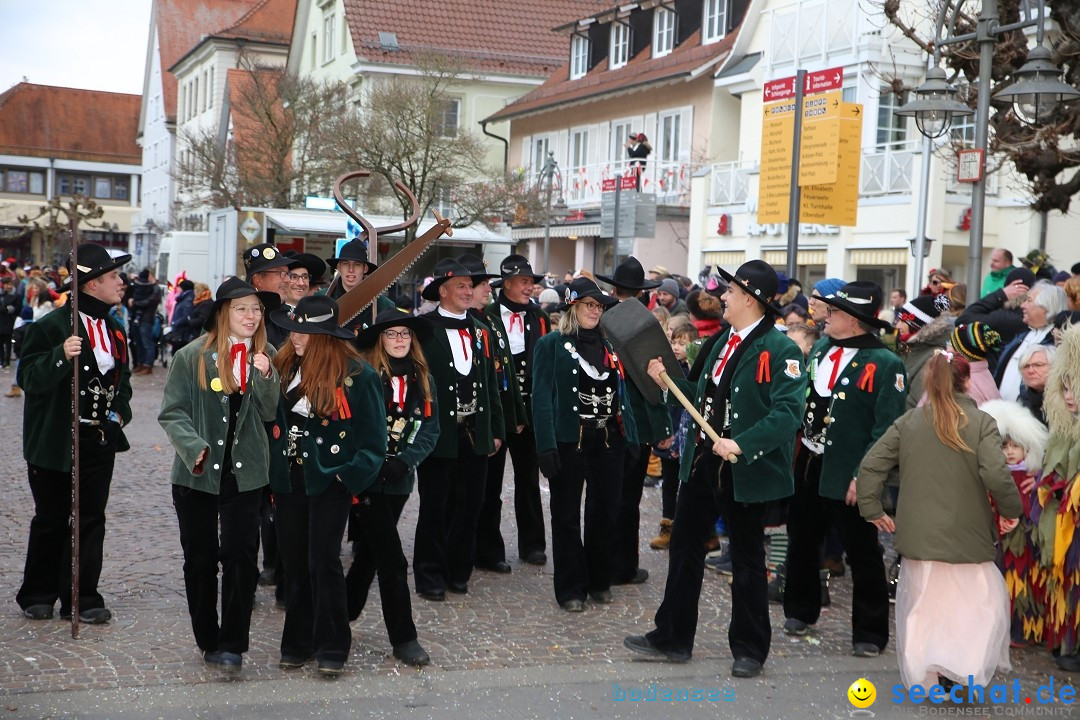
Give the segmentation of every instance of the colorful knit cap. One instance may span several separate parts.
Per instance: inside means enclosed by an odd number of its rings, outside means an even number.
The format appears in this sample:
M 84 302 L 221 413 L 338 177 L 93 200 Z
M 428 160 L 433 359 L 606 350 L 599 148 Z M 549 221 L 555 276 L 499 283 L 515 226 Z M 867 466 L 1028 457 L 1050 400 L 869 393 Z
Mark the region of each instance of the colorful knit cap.
M 950 309 L 949 300 L 945 294 L 938 295 L 922 295 L 904 304 L 899 311 L 898 319 L 906 323 L 911 332 L 916 332 L 944 312 Z
M 998 332 L 982 322 L 975 322 L 956 326 L 951 335 L 950 343 L 953 349 L 972 362 L 985 360 L 990 353 L 999 350 L 1002 344 L 1002 338 Z

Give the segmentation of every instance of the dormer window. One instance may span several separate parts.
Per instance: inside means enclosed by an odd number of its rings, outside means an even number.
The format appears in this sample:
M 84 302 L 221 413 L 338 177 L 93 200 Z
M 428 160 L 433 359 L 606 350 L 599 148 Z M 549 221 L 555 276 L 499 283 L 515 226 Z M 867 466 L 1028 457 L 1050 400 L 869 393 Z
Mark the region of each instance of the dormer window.
M 674 49 L 675 37 L 676 14 L 672 10 L 659 6 L 655 9 L 653 47 L 653 57 L 661 57 L 668 54 Z
M 703 37 L 703 45 L 718 41 L 726 35 L 728 18 L 728 0 L 704 0 Z
M 587 36 L 579 35 L 573 35 L 571 43 L 571 52 L 570 75 L 571 80 L 577 79 L 582 77 L 588 72 L 589 50 L 589 42 Z
M 626 65 L 629 59 L 630 39 L 631 30 L 629 25 L 622 22 L 617 21 L 612 24 L 610 50 L 610 60 L 609 65 L 610 69 L 615 69 L 620 68 Z

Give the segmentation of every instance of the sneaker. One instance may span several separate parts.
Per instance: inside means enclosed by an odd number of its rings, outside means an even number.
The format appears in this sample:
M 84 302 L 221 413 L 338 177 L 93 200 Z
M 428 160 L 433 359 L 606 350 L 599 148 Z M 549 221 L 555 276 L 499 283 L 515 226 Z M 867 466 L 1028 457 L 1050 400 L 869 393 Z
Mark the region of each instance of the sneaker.
M 204 660 L 207 665 L 215 667 L 224 672 L 231 673 L 235 673 L 240 671 L 242 666 L 242 655 L 224 651 L 206 651 L 204 654 Z
M 783 632 L 788 635 L 795 636 L 806 636 L 810 631 L 810 625 L 795 618 L 787 618 L 783 627 Z
M 669 548 L 672 528 L 672 520 L 665 518 L 661 520 L 659 534 L 650 541 L 650 547 L 655 550 L 665 550 Z
M 724 552 L 723 554 L 713 557 L 706 558 L 705 563 L 706 567 L 725 575 L 732 575 L 733 569 L 730 552 Z

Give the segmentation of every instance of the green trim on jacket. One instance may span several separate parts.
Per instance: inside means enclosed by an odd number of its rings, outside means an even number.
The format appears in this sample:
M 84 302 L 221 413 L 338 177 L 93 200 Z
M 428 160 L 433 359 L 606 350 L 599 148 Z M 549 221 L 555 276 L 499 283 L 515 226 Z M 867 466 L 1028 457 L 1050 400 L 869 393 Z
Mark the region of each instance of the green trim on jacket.
M 228 425 L 229 395 L 212 390 L 212 382 L 219 377 L 213 349 L 203 350 L 203 341 L 194 341 L 173 356 L 165 386 L 158 422 L 165 431 L 176 453 L 171 472 L 171 483 L 213 494 L 219 494 Z M 269 469 L 268 442 L 264 423 L 275 417 L 279 382 L 278 372 L 274 368 L 270 378 L 265 378 L 249 364 L 249 388 L 243 397 L 235 427 L 231 458 L 239 492 L 267 486 Z M 200 388 L 197 375 L 200 354 L 204 358 L 206 367 L 205 389 Z M 199 474 L 194 473 L 195 463 L 201 452 L 208 447 L 209 453 Z M 276 352 L 269 344 L 264 352 L 272 358 Z

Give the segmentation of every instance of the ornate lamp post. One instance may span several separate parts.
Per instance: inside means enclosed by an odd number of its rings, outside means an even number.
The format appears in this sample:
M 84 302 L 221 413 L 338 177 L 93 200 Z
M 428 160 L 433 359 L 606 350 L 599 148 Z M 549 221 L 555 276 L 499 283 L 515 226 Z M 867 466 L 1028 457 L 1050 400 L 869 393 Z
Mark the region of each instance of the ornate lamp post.
M 553 220 L 558 221 L 566 216 L 567 206 L 562 194 L 561 174 L 554 158 L 554 152 L 549 150 L 547 159 L 540 173 L 539 180 L 544 183 L 545 191 L 545 221 L 543 249 L 543 272 L 547 275 L 549 267 L 550 228 Z M 559 179 L 558 186 L 558 194 L 553 203 L 553 194 L 556 175 Z

